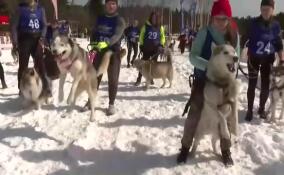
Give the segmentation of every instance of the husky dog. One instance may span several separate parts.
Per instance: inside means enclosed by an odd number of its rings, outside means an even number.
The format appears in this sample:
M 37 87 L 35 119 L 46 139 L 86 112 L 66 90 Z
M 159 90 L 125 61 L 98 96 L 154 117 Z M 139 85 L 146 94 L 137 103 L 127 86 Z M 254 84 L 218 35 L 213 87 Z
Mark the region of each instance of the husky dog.
M 142 75 L 146 80 L 146 87 L 145 85 L 146 91 L 149 87 L 150 83 L 152 79 L 162 79 L 163 81 L 161 88 L 164 88 L 166 84 L 166 80 L 167 78 L 170 84 L 169 87 L 170 89 L 172 85 L 173 76 L 173 72 L 172 57 L 170 51 L 167 49 L 165 49 L 164 54 L 166 56 L 167 60 L 167 62 L 157 62 L 153 60 L 148 61 L 144 60 L 135 60 L 133 64 L 133 65 Z
M 173 38 L 170 42 L 169 47 L 170 50 L 171 48 L 171 52 L 174 52 L 174 49 L 176 42 Z
M 216 153 L 216 144 L 217 140 L 221 138 L 231 140 L 231 134 L 237 135 L 238 119 L 238 106 L 237 102 L 239 89 L 239 82 L 235 79 L 236 75 L 236 63 L 238 62 L 238 58 L 234 49 L 234 48 L 228 45 L 222 45 L 216 47 L 213 52 L 212 56 L 208 63 L 206 77 L 207 75 L 207 80 L 205 85 L 204 94 L 204 105 L 201 113 L 201 117 L 195 134 L 195 138 L 192 150 L 192 153 L 196 153 L 195 152 L 202 136 L 207 135 L 212 135 L 212 144 L 214 152 Z
M 41 106 L 43 102 L 45 102 L 47 103 L 48 98 L 44 96 L 42 96 L 42 92 L 43 88 L 42 81 L 39 75 L 35 69 L 33 68 L 27 68 L 23 73 L 23 74 L 20 80 L 20 91 L 25 100 L 29 101 L 30 102 L 35 105 L 38 110 Z
M 279 117 L 280 121 L 283 117 L 284 109 L 284 65 L 280 65 L 272 68 L 270 77 L 271 81 L 271 90 L 270 88 L 271 93 L 270 97 L 271 101 L 271 104 L 268 111 L 272 110 L 271 111 L 271 116 L 270 120 L 273 122 L 277 121 L 276 120 L 275 115 L 276 111 L 276 107 L 279 100 L 281 100 L 282 103 L 281 110 Z
M 83 91 L 87 91 L 90 100 L 91 110 L 91 114 L 90 121 L 94 121 L 95 117 L 95 100 L 97 92 L 97 77 L 102 74 L 106 72 L 112 55 L 111 51 L 106 52 L 103 59 L 101 64 L 97 72 L 88 58 L 88 53 L 84 50 L 76 43 L 66 36 L 57 35 L 59 36 L 55 36 L 51 46 L 52 53 L 54 54 L 57 61 L 57 64 L 60 71 L 59 90 L 59 102 L 62 102 L 64 97 L 64 92 L 63 88 L 65 81 L 67 73 L 70 73 L 74 80 L 73 81 L 71 90 L 67 100 L 67 103 L 71 105 L 72 109 L 73 109 L 77 98 Z

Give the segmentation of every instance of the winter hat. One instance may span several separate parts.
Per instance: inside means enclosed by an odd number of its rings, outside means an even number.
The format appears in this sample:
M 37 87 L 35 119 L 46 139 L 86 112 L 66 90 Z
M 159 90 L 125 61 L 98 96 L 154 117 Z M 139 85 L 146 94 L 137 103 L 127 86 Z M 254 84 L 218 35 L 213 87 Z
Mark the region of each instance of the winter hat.
M 105 4 L 106 3 L 110 1 L 112 1 L 118 3 L 118 0 L 105 0 Z
M 272 6 L 270 7 L 274 8 L 275 2 L 274 0 L 262 0 L 261 2 L 261 6 Z
M 215 1 L 212 8 L 211 15 L 212 17 L 220 15 L 224 15 L 230 18 L 232 17 L 232 13 L 231 6 L 229 0 L 219 0 Z

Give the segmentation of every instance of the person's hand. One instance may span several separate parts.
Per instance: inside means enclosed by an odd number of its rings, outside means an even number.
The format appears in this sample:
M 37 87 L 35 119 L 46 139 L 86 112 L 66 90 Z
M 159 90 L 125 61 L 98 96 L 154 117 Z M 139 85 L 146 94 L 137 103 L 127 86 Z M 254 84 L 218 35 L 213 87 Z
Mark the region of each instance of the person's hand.
M 163 46 L 159 46 L 158 51 L 159 54 L 163 54 L 164 53 L 164 49 Z
M 144 49 L 143 45 L 140 45 L 139 48 L 142 53 Z

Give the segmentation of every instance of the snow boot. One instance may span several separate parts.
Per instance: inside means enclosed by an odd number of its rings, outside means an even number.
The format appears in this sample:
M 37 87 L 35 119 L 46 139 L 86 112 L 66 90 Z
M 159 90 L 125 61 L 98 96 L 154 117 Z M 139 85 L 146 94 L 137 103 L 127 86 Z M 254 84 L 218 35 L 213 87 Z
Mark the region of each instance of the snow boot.
M 109 105 L 109 107 L 106 112 L 106 115 L 111 116 L 109 115 L 114 115 L 116 111 L 114 105 Z
M 249 110 L 248 109 L 245 119 L 247 122 L 251 122 L 253 118 L 253 112 Z
M 260 118 L 266 120 L 267 118 L 266 111 L 265 113 L 264 108 L 259 108 L 258 113 Z

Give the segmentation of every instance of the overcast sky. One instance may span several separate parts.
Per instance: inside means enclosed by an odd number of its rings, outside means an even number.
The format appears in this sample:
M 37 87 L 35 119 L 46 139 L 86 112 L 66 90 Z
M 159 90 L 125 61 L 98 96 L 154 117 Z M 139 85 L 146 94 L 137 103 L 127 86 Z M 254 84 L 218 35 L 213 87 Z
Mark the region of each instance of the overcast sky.
M 247 15 L 254 16 L 258 16 L 260 12 L 259 13 L 260 4 L 261 0 L 230 0 L 233 10 L 233 15 L 236 16 L 249 16 Z M 279 13 L 280 11 L 284 12 L 284 0 L 275 0 L 276 4 L 275 11 L 275 13 Z M 78 4 L 84 5 L 89 0 L 75 0 L 75 3 Z M 177 0 L 172 0 L 175 1 L 179 1 Z M 128 0 L 130 1 L 132 0 Z M 140 0 L 142 1 L 144 0 Z M 152 0 L 154 1 L 156 0 Z

